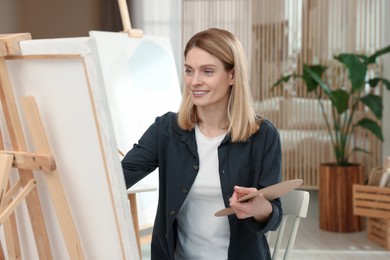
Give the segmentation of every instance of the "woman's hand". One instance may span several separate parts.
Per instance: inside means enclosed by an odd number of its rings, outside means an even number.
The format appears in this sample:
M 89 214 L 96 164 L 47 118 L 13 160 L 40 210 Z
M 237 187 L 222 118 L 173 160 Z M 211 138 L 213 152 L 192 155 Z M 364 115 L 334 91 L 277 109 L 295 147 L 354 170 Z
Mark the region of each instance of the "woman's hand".
M 240 198 L 250 193 L 258 191 L 256 188 L 250 188 L 244 187 L 234 186 L 234 192 L 232 196 L 229 201 L 230 201 L 230 206 L 235 212 L 238 218 L 242 219 L 250 217 L 254 217 L 256 221 L 265 221 L 271 215 L 272 211 L 272 205 L 262 194 L 255 197 L 247 201 L 241 202 L 238 201 Z

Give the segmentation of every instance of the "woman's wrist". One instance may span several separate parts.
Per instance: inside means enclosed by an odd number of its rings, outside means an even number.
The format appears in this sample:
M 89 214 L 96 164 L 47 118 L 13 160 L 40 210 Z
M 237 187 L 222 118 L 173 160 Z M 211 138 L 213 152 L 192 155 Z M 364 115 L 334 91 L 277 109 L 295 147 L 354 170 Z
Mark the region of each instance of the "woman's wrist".
M 257 215 L 253 216 L 256 221 L 259 222 L 263 222 L 267 220 L 271 216 L 273 209 L 273 208 L 270 202 L 266 204 L 267 206 L 261 211 L 263 212 Z

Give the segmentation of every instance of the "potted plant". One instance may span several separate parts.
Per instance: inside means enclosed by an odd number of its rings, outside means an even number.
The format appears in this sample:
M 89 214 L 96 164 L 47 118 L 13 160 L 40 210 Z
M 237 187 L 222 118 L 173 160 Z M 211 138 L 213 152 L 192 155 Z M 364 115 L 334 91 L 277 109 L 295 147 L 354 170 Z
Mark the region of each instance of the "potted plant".
M 382 128 L 378 122 L 382 117 L 382 98 L 373 91 L 381 85 L 390 91 L 390 82 L 387 78 L 376 77 L 375 73 L 377 69 L 376 62 L 379 57 L 390 52 L 390 45 L 369 56 L 364 54 L 342 53 L 336 56 L 327 66 L 304 64 L 302 74 L 291 74 L 280 78 L 272 87 L 273 89 L 292 79 L 302 79 L 308 91 L 318 100 L 336 161 L 321 163 L 319 170 L 319 207 L 320 229 L 337 232 L 353 232 L 362 230 L 364 227 L 361 218 L 352 214 L 352 184 L 357 183 L 364 184 L 365 176 L 361 164 L 350 161 L 351 155 L 356 152 L 370 153 L 352 143 L 354 130 L 358 128 L 364 128 L 383 142 Z M 327 113 L 324 103 L 325 99 L 331 102 L 331 113 Z M 359 113 L 359 106 L 373 113 Z M 334 65 L 342 68 L 334 72 Z

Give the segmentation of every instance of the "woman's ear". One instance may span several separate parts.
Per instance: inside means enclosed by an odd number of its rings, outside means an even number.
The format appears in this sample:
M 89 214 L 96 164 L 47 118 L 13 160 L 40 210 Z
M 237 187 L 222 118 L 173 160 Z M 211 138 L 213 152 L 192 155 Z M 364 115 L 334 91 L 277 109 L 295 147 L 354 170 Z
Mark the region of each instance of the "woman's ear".
M 230 71 L 230 84 L 232 85 L 234 82 L 234 69 Z

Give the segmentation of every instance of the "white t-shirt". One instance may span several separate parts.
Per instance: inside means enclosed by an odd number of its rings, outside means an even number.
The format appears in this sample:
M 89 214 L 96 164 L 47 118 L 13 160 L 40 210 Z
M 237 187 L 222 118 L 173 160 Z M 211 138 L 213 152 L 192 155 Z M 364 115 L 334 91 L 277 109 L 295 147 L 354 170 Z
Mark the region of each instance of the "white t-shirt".
M 179 260 L 195 260 L 210 259 L 214 260 L 227 259 L 227 255 L 230 235 L 230 230 L 227 216 L 215 218 L 214 213 L 224 207 L 219 175 L 218 156 L 218 147 L 226 134 L 213 138 L 209 138 L 203 135 L 196 125 L 195 131 L 199 158 L 200 162 L 199 171 L 194 183 L 177 217 L 178 229 L 178 240 L 175 254 L 175 258 Z

